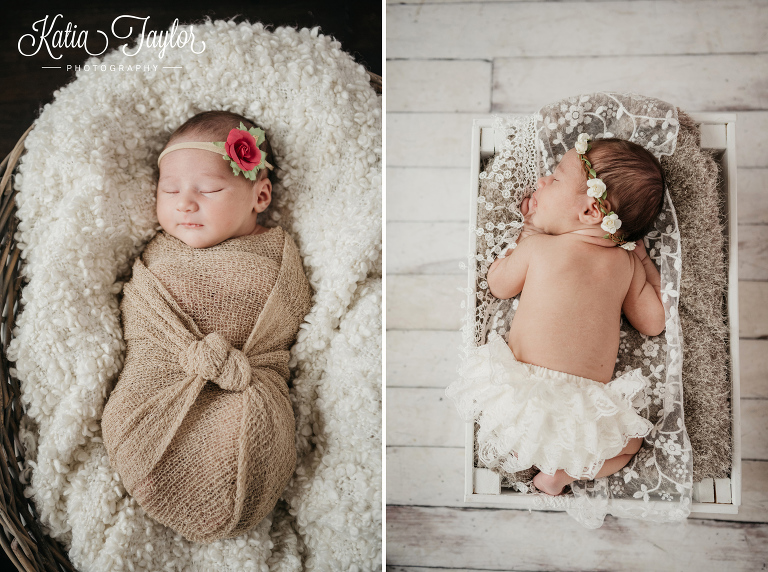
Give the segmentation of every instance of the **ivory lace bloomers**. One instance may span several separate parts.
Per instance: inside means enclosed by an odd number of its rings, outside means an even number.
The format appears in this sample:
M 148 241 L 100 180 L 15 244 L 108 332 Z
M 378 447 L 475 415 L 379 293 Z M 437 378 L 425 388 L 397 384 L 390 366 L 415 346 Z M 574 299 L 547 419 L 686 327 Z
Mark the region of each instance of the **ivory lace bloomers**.
M 646 436 L 653 427 L 652 423 L 639 415 L 632 404 L 632 399 L 650 383 L 637 368 L 605 384 L 586 378 L 518 361 L 499 333 L 490 332 L 487 343 L 471 354 L 462 367 L 460 380 L 450 385 L 445 392 L 455 401 L 462 418 L 468 421 L 475 419 L 479 426 L 477 437 L 479 460 L 489 468 L 499 467 L 512 473 L 534 466 L 551 476 L 561 468 L 575 479 L 594 479 L 605 461 L 619 454 L 631 438 Z
M 241 535 L 256 525 L 272 510 L 293 473 L 296 461 L 294 414 L 287 390 L 289 350 L 310 307 L 311 291 L 294 241 L 279 226 L 261 234 L 237 237 L 208 248 L 194 249 L 166 232 L 158 233 L 135 262 L 121 305 L 126 351 L 125 366 L 103 412 L 102 431 L 111 465 L 118 471 L 126 488 L 150 517 L 182 534 L 187 540 L 206 543 Z

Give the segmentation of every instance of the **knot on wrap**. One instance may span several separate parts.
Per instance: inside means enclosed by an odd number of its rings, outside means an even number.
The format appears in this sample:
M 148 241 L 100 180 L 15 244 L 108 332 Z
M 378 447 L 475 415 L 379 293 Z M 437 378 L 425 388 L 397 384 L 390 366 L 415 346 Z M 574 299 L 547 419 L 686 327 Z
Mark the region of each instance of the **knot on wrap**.
M 251 381 L 251 367 L 248 359 L 243 352 L 232 347 L 220 333 L 212 332 L 200 340 L 193 341 L 186 349 L 179 354 L 179 363 L 186 373 L 190 375 L 198 375 L 205 379 L 213 382 L 223 389 L 233 391 L 243 391 L 248 387 Z

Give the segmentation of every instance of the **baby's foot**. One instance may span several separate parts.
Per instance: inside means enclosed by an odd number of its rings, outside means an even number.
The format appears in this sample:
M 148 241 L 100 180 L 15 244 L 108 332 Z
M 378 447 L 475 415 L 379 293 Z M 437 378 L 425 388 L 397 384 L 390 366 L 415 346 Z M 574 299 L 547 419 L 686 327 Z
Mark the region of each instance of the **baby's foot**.
M 536 488 L 549 495 L 556 496 L 561 494 L 565 486 L 571 482 L 571 480 L 565 481 L 559 473 L 565 474 L 563 470 L 558 470 L 554 476 L 541 472 L 535 475 L 533 479 L 533 483 Z

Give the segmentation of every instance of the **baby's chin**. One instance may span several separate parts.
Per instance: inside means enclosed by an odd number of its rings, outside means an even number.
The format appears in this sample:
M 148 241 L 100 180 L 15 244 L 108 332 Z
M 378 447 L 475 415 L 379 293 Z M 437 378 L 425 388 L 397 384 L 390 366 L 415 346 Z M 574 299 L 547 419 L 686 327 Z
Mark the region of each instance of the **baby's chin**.
M 205 227 L 191 228 L 186 228 L 178 226 L 178 227 L 167 229 L 163 227 L 166 232 L 193 248 L 198 249 L 206 248 L 217 245 L 231 237 L 212 237 L 205 231 Z

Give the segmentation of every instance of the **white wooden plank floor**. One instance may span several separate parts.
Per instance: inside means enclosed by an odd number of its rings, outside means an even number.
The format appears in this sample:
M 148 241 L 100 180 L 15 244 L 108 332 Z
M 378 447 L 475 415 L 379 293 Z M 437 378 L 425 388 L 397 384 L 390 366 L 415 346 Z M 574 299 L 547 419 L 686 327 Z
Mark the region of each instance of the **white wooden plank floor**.
M 387 0 L 387 413 L 387 521 L 386 540 L 387 568 L 399 572 L 454 570 L 762 570 L 768 566 L 768 245 L 768 42 L 768 3 L 759 1 L 706 2 L 638 1 L 443 1 Z M 532 112 L 541 105 L 569 95 L 600 90 L 634 91 L 672 102 L 687 111 L 724 111 L 737 113 L 737 163 L 739 227 L 739 319 L 743 465 L 742 506 L 738 515 L 695 515 L 681 525 L 658 525 L 607 516 L 603 528 L 589 532 L 563 513 L 510 510 L 488 506 L 467 508 L 463 503 L 463 425 L 442 391 L 455 375 L 460 343 L 461 299 L 466 276 L 457 264 L 464 259 L 467 241 L 470 133 L 473 118 L 496 112 Z

